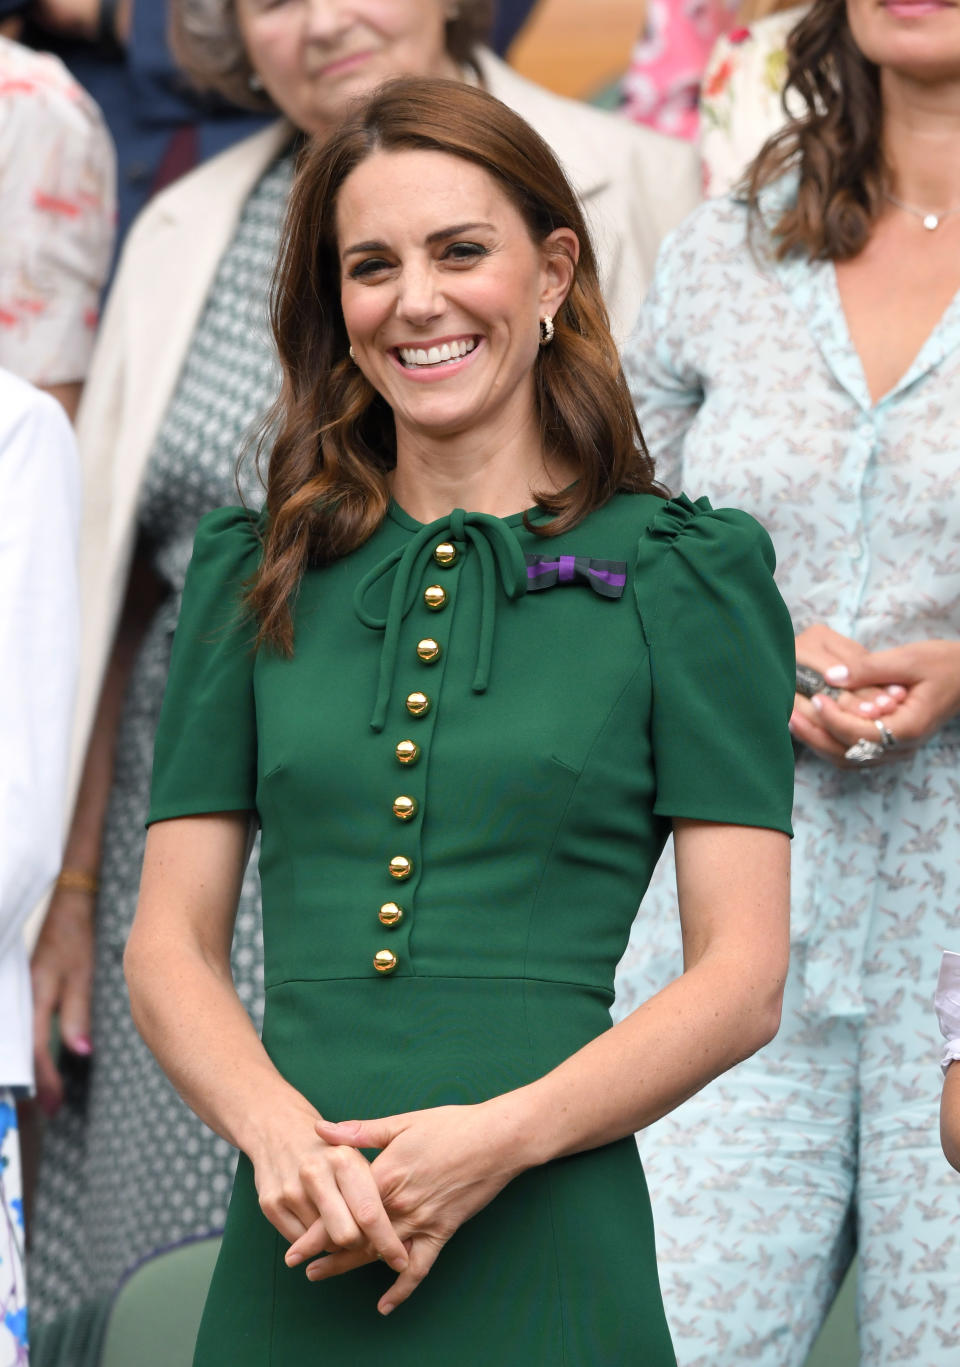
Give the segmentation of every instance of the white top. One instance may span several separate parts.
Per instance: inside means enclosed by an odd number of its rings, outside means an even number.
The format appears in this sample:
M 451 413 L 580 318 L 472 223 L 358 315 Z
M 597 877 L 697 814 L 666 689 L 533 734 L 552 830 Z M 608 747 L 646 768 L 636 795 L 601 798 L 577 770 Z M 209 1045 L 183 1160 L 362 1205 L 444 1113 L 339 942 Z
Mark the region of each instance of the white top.
M 944 951 L 941 963 L 934 1003 L 940 1029 L 946 1041 L 941 1062 L 944 1073 L 954 1060 L 960 1059 L 960 952 Z
M 58 402 L 0 368 L 0 661 L 0 955 L 0 1088 L 32 1083 L 31 1009 L 27 954 L 22 932 L 26 918 L 58 870 L 61 850 L 66 763 L 75 685 L 79 629 L 77 563 L 80 492 L 79 465 L 73 432 Z

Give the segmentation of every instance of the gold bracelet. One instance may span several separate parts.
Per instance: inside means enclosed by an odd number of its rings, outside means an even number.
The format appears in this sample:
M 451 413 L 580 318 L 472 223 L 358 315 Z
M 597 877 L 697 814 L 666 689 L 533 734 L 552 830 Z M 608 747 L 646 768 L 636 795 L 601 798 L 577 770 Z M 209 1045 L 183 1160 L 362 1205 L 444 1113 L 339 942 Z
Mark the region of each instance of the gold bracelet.
M 65 868 L 59 874 L 54 885 L 57 890 L 84 892 L 92 896 L 96 895 L 99 889 L 99 881 L 96 876 L 82 870 Z

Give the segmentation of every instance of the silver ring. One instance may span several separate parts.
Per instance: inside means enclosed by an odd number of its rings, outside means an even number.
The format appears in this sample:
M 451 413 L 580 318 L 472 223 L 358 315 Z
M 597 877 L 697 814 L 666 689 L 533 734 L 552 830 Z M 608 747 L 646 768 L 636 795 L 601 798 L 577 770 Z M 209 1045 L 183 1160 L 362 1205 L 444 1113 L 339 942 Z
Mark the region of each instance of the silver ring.
M 844 758 L 849 762 L 856 765 L 864 765 L 872 763 L 881 757 L 884 753 L 885 748 L 884 744 L 861 738 L 846 750 Z
M 875 720 L 875 725 L 880 734 L 884 749 L 894 749 L 898 744 L 897 738 L 887 727 L 882 720 Z

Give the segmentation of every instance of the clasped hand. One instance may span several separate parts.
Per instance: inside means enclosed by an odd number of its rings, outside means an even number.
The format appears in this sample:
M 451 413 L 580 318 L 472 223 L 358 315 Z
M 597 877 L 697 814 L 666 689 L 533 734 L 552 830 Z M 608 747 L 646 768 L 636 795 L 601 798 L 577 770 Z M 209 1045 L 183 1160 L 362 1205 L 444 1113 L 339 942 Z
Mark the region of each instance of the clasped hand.
M 292 1242 L 285 1259 L 290 1268 L 309 1262 L 305 1273 L 311 1281 L 326 1280 L 382 1258 L 399 1276 L 379 1301 L 377 1310 L 386 1315 L 409 1296 L 428 1274 L 445 1243 L 458 1228 L 492 1200 L 522 1168 L 507 1132 L 504 1112 L 495 1101 L 469 1106 L 446 1106 L 378 1119 L 337 1123 L 315 1119 L 317 1140 L 296 1161 L 296 1177 L 290 1182 L 262 1181 L 258 1165 L 258 1189 L 264 1214 Z M 360 1149 L 380 1150 L 370 1163 Z M 274 1162 L 290 1170 L 280 1155 Z
M 820 671 L 830 684 L 843 690 L 836 699 L 819 694 L 814 700 L 797 695 L 790 724 L 792 735 L 838 767 L 851 767 L 844 754 L 859 738 L 878 741 L 878 719 L 898 741 L 877 762 L 894 762 L 904 759 L 960 711 L 960 642 L 934 639 L 874 652 L 821 624 L 803 631 L 796 639 L 797 660 Z

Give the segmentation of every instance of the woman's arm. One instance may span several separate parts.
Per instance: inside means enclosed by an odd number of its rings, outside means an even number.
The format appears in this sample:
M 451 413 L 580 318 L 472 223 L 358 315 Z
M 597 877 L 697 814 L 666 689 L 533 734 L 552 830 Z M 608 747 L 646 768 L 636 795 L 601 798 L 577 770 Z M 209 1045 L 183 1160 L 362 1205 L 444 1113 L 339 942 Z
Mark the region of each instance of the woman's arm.
M 728 1068 L 756 1051 L 776 1034 L 789 954 L 789 841 L 780 832 L 686 820 L 675 822 L 676 866 L 685 963 L 682 976 L 540 1080 L 476 1106 L 439 1108 L 385 1119 L 318 1124 L 318 1132 L 330 1142 L 382 1149 L 372 1167 L 388 1213 L 410 1250 L 410 1265 L 380 1301 L 380 1313 L 388 1313 L 418 1286 L 452 1233 L 525 1169 L 619 1139 L 663 1116 Z M 361 1251 L 323 1257 L 309 1269 L 310 1279 L 324 1279 L 369 1261 L 369 1254 Z M 288 1252 L 291 1265 L 335 1245 L 320 1223 Z
M 92 985 L 95 893 L 77 888 L 55 888 L 32 955 L 31 968 L 34 1004 L 34 1049 L 38 1101 L 48 1114 L 55 1112 L 62 1100 L 63 1082 L 50 1050 L 52 1016 L 59 1014 L 61 1040 L 67 1049 L 84 1056 L 90 1054 L 90 1002 Z M 64 868 L 88 874 L 95 882 L 99 872 L 104 821 L 112 782 L 116 739 L 128 679 L 148 620 L 161 598 L 160 586 L 142 559 L 134 562 L 121 620 L 103 685 L 63 857 Z
M 182 1097 L 210 1127 L 248 1155 L 253 1164 L 260 1203 L 265 1215 L 288 1241 L 296 1239 L 321 1216 L 340 1247 L 370 1246 L 398 1271 L 406 1266 L 407 1256 L 386 1215 L 368 1161 L 353 1150 L 331 1148 L 314 1133 L 319 1112 L 275 1069 L 234 989 L 230 969 L 230 951 L 236 906 L 254 832 L 249 813 L 199 815 L 155 823 L 148 834 L 138 909 L 124 961 L 135 1024 Z
M 953 1167 L 960 1171 L 960 1062 L 953 1062 L 947 1070 L 942 1093 L 940 1118 L 941 1140 L 944 1154 Z

